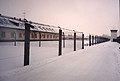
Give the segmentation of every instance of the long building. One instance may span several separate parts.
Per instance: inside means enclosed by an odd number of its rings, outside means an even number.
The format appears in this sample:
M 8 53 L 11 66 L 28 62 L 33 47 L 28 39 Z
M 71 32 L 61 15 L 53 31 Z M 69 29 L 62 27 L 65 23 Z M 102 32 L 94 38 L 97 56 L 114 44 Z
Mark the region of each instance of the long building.
M 24 22 L 20 19 L 18 19 L 14 17 L 13 18 L 11 17 L 4 16 L 0 15 L 0 41 L 15 41 L 13 40 L 20 41 L 24 41 L 25 29 Z M 35 28 L 30 28 L 30 40 L 32 41 L 36 41 L 40 40 L 45 41 L 53 41 L 58 40 L 59 36 L 58 38 L 58 30 L 53 27 L 49 25 L 42 24 L 36 23 L 31 23 L 34 27 Z

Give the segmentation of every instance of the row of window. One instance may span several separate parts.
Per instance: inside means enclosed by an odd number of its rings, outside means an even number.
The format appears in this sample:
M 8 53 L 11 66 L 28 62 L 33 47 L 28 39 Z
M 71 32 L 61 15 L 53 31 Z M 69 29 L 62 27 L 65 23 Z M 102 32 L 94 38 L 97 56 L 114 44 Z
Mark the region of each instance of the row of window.
M 14 32 L 12 32 L 10 33 L 11 37 L 12 38 L 16 37 L 16 33 Z M 4 38 L 6 37 L 6 32 L 1 32 L 1 37 Z M 22 33 L 19 33 L 18 36 L 20 38 L 22 38 Z
M 57 35 L 45 34 L 41 34 L 41 38 L 58 38 L 58 36 Z M 38 38 L 39 35 L 36 33 L 31 33 L 31 38 Z M 11 34 L 10 32 L 11 38 L 15 38 L 16 37 L 16 33 L 15 32 L 11 32 Z M 1 32 L 1 37 L 0 35 L 1 38 L 5 38 L 6 36 L 6 32 Z M 21 33 L 18 33 L 18 37 L 21 38 L 25 35 Z
M 57 35 L 53 35 L 45 34 L 40 35 L 43 37 L 41 38 L 58 38 L 58 36 Z
M 41 34 L 41 38 L 57 38 L 58 36 L 57 35 L 45 34 Z M 36 33 L 31 33 L 31 37 L 33 38 L 37 38 L 39 35 Z

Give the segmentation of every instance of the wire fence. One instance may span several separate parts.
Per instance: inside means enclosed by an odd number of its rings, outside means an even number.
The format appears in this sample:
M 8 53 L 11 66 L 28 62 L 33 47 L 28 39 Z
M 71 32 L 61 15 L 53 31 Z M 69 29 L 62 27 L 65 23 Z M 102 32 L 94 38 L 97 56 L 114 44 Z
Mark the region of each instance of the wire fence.
M 74 30 L 64 29 L 66 28 L 52 26 L 40 24 L 35 25 L 33 25 L 37 23 L 31 23 L 25 22 L 25 28 L 24 30 L 20 30 L 14 29 L 15 30 L 7 29 L 6 28 L 7 33 L 7 37 L 10 37 L 8 36 L 12 37 L 12 41 L 10 38 L 9 39 L 1 40 L 0 38 L 1 43 L 0 41 L 0 63 L 1 67 L 0 70 L 1 72 L 4 71 L 14 68 L 16 68 L 22 66 L 24 63 L 24 66 L 31 64 L 32 64 L 43 61 L 44 60 L 52 58 L 63 55 L 67 54 L 71 54 L 69 53 L 75 51 L 82 49 L 84 49 L 84 46 L 89 46 L 99 43 L 103 41 L 103 38 L 101 37 L 90 35 L 87 38 L 85 37 L 83 32 L 79 32 Z M 10 36 L 12 31 L 14 31 L 13 36 Z M 4 31 L 6 29 L 1 29 L 0 31 Z M 19 38 L 20 36 L 21 38 L 21 39 Z M 7 48 L 7 52 L 6 50 Z

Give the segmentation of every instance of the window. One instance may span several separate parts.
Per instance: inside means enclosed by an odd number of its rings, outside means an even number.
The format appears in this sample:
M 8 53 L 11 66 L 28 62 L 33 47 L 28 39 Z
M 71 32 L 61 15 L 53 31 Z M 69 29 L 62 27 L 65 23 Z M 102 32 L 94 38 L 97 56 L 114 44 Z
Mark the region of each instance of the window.
M 58 36 L 57 35 L 53 35 L 53 38 L 58 38 Z
M 11 38 L 14 38 L 15 34 L 15 32 L 11 32 Z
M 19 33 L 19 38 L 22 38 L 22 33 Z
M 35 38 L 37 38 L 37 34 L 35 32 Z
M 1 36 L 2 38 L 6 37 L 6 33 L 5 32 L 1 32 Z
M 49 35 L 47 35 L 47 38 L 49 38 Z
M 52 38 L 52 35 L 50 35 L 50 38 Z
M 56 38 L 58 38 L 57 34 L 55 37 Z
M 53 38 L 55 38 L 55 35 L 53 35 Z
M 31 33 L 31 37 L 34 38 L 34 33 Z
M 47 31 L 49 31 L 49 28 L 46 28 Z
M 53 31 L 54 31 L 54 29 L 50 29 Z
M 46 30 L 45 26 L 44 28 L 43 26 L 42 29 Z
M 42 34 L 42 37 L 45 38 L 45 34 Z
M 42 30 L 43 30 L 41 26 L 38 27 Z

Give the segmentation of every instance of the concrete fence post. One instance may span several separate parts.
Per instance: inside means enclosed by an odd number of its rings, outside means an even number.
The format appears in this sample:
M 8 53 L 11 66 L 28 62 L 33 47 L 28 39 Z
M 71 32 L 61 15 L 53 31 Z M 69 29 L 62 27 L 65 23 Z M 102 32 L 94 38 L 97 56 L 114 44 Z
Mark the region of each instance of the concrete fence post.
M 92 36 L 92 45 L 94 45 L 94 36 Z
M 91 46 L 91 35 L 89 35 L 89 46 Z
M 84 34 L 82 32 L 82 49 L 84 49 Z
M 74 51 L 76 51 L 76 32 L 74 30 Z
M 25 37 L 24 50 L 24 66 L 29 65 L 29 55 L 30 51 L 29 53 L 30 45 L 30 24 L 25 23 Z
M 39 31 L 39 47 L 41 47 L 41 33 Z
M 97 39 L 95 35 L 95 44 L 97 44 Z
M 62 55 L 62 31 L 63 30 L 59 29 L 59 52 L 58 56 Z
M 14 32 L 14 46 L 16 46 L 16 32 Z
M 63 31 L 63 48 L 65 48 L 65 35 Z

